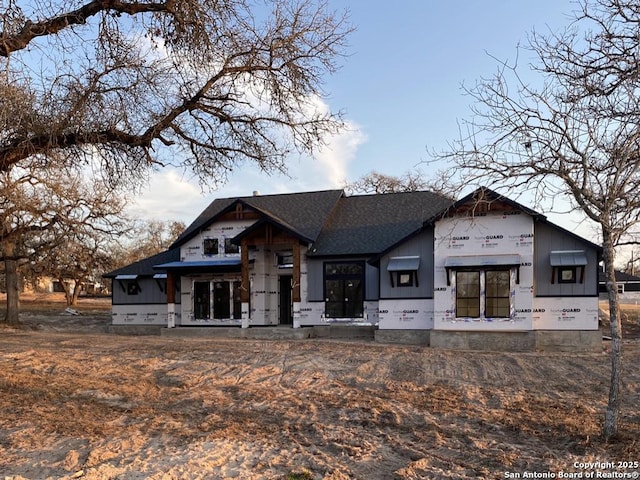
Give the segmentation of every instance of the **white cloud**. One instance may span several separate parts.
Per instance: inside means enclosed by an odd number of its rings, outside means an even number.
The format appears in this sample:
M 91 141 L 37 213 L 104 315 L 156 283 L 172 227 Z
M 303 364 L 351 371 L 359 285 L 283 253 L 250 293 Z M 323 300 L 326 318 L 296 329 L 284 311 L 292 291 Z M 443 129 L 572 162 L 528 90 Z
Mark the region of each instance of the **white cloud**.
M 349 165 L 356 155 L 359 146 L 366 142 L 366 136 L 355 123 L 347 123 L 346 129 L 342 132 L 327 139 L 326 144 L 318 150 L 313 158 L 304 158 L 297 164 L 289 163 L 289 174 L 292 178 L 291 185 L 288 191 L 313 190 L 336 188 L 342 188 L 348 176 L 348 169 Z
M 275 173 L 267 174 L 254 165 L 247 163 L 240 165 L 229 175 L 227 183 L 212 191 L 200 186 L 197 179 L 188 179 L 176 169 L 165 169 L 153 175 L 148 188 L 135 198 L 131 210 L 132 214 L 139 218 L 181 220 L 188 224 L 215 198 L 251 195 L 255 191 L 265 194 L 270 194 L 342 188 L 346 179 L 349 165 L 356 155 L 358 149 L 366 140 L 366 136 L 355 123 L 347 122 L 347 128 L 338 134 L 326 139 L 326 144 L 312 157 L 291 158 L 287 164 L 288 175 Z
M 137 218 L 168 220 L 181 220 L 187 223 L 193 220 L 198 213 L 205 208 L 208 203 L 207 198 L 203 196 L 200 186 L 195 182 L 186 180 L 177 170 L 167 169 L 153 175 L 147 188 L 143 190 L 141 194 L 135 197 L 129 210 L 131 215 Z

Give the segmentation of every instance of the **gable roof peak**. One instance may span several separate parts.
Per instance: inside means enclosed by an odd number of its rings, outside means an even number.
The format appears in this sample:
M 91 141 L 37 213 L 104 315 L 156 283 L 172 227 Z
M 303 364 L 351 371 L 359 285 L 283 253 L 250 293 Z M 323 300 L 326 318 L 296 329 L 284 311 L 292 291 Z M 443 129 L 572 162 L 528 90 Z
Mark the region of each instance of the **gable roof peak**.
M 316 191 L 231 197 L 214 199 L 209 205 L 187 228 L 172 245 L 172 247 L 180 246 L 208 227 L 223 215 L 235 209 L 238 204 L 248 207 L 257 212 L 265 218 L 270 218 L 281 224 L 287 224 L 291 230 L 297 233 L 303 238 L 315 239 L 319 233 L 324 222 L 337 203 L 345 195 L 342 189 Z

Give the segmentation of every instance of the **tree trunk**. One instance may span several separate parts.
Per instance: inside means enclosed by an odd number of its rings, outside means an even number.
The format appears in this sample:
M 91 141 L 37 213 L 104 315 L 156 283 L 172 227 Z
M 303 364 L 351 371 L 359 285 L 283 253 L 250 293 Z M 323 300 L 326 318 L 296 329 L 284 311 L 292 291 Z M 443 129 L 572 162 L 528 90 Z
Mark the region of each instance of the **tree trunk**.
M 59 277 L 58 276 L 58 281 L 60 284 L 62 289 L 63 289 L 65 296 L 66 305 L 71 305 L 72 303 L 72 293 L 70 290 L 70 285 L 66 282 L 65 282 L 63 278 Z
M 75 306 L 78 304 L 78 300 L 79 294 L 80 294 L 82 289 L 83 283 L 81 280 L 75 280 L 75 284 L 73 289 L 73 293 L 71 301 L 71 303 L 67 305 Z
M 603 228 L 603 260 L 609 306 L 611 337 L 611 374 L 609 396 L 605 417 L 603 433 L 606 440 L 610 440 L 617 435 L 620 403 L 620 390 L 623 359 L 622 352 L 622 333 L 617 286 L 614 267 L 614 249 L 613 240 L 610 232 Z
M 15 253 L 13 248 L 5 249 L 5 267 L 6 289 L 6 311 L 5 324 L 12 326 L 17 326 L 19 323 L 19 291 L 18 268 L 18 262 L 12 255 Z

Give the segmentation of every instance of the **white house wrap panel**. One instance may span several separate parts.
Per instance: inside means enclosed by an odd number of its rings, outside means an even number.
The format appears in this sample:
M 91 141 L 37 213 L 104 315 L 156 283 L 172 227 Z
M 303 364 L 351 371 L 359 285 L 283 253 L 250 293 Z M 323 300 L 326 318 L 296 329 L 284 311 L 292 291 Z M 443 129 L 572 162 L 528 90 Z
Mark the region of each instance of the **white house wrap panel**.
M 577 297 L 569 298 L 565 297 L 561 298 L 555 297 L 543 297 L 534 299 L 533 320 L 533 328 L 536 330 L 598 330 L 598 297 Z
M 471 217 L 463 216 L 442 219 L 436 223 L 434 247 L 435 270 L 434 287 L 434 329 L 482 331 L 532 330 L 533 286 L 533 246 L 534 224 L 530 216 L 515 210 L 511 212 L 504 212 Z M 488 304 L 497 300 L 487 288 L 488 272 L 505 272 L 500 282 L 504 292 L 499 300 L 504 304 L 499 316 L 489 315 Z M 462 311 L 461 289 L 472 287 L 459 285 L 463 275 L 473 275 L 473 298 L 478 304 L 477 311 Z
M 417 330 L 433 329 L 434 325 L 433 317 L 434 307 L 434 303 L 433 299 L 385 299 L 379 301 L 379 329 Z

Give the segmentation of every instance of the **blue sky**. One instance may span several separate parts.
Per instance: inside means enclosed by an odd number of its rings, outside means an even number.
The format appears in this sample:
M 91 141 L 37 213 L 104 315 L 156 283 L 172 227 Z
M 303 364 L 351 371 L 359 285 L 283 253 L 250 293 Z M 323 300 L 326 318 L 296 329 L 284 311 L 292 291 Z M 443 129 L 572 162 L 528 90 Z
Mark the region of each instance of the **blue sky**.
M 217 197 L 248 195 L 257 190 L 263 194 L 341 188 L 345 181 L 353 181 L 372 170 L 399 176 L 429 158 L 428 151 L 446 149 L 448 142 L 456 138 L 459 120 L 469 117 L 471 100 L 462 93 L 461 84 L 472 85 L 479 78 L 489 76 L 497 70 L 497 59 L 513 61 L 516 57 L 517 45 L 526 43 L 528 33 L 534 30 L 541 32 L 555 31 L 569 24 L 569 15 L 577 6 L 570 0 L 538 0 L 534 2 L 517 0 L 448 0 L 366 1 L 328 0 L 331 9 L 349 11 L 351 22 L 357 30 L 351 35 L 348 55 L 338 73 L 326 79 L 327 104 L 333 111 L 343 110 L 349 129 L 330 141 L 330 145 L 313 158 L 292 158 L 289 164 L 289 176 L 265 174 L 250 166 L 240 166 L 229 178 L 228 183 L 214 191 L 202 190 L 197 182 L 174 170 L 164 170 L 155 175 L 135 204 L 135 215 L 142 218 L 175 219 L 190 223 L 211 200 Z M 530 60 L 528 52 L 521 50 L 518 62 L 522 65 Z M 427 168 L 422 165 L 421 170 L 428 174 Z

